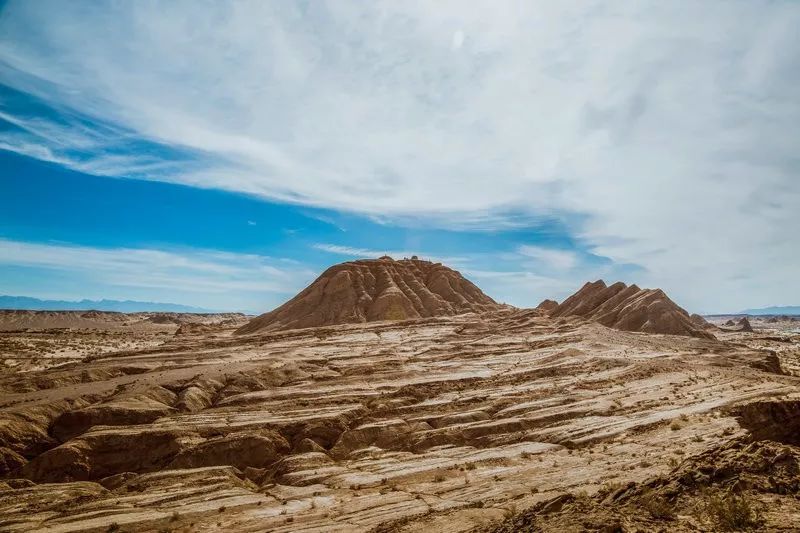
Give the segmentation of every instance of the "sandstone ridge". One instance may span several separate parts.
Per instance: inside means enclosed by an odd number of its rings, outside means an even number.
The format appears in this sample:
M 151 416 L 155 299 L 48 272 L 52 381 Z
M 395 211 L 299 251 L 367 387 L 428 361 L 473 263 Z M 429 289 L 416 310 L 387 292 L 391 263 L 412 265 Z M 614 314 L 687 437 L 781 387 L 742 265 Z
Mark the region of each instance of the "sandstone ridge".
M 679 335 L 710 339 L 714 338 L 712 334 L 693 322 L 689 314 L 674 302 L 660 289 L 642 289 L 635 285 L 628 286 L 620 281 L 608 286 L 601 280 L 587 283 L 578 291 L 550 312 L 551 317 L 581 316 L 619 330 Z

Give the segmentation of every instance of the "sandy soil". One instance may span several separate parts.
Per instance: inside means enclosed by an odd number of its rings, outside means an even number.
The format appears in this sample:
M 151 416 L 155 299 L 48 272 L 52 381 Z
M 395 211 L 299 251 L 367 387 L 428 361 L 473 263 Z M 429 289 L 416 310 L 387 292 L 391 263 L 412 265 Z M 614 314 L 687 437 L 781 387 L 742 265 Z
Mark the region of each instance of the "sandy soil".
M 85 357 L 114 352 L 155 347 L 171 340 L 177 331 L 199 325 L 207 333 L 213 333 L 218 329 L 234 329 L 247 322 L 247 316 L 237 313 L 202 314 L 180 313 L 125 313 L 90 311 L 18 311 L 0 310 L 0 374 L 45 369 L 80 361 Z
M 539 523 L 542 517 L 522 514 L 569 495 L 558 507 L 596 512 L 592 498 L 604 498 L 616 488 L 672 476 L 726 445 L 732 455 L 749 436 L 740 406 L 771 400 L 782 408 L 800 398 L 800 377 L 775 371 L 778 362 L 791 373 L 797 370 L 800 335 L 788 329 L 772 330 L 753 320 L 754 333 L 714 331 L 719 340 L 617 331 L 579 318 L 548 318 L 535 311 L 501 310 L 495 312 L 401 322 L 381 322 L 239 336 L 224 328 L 176 336 L 67 362 L 55 368 L 0 373 L 0 469 L 0 531 L 202 530 L 207 531 L 463 531 Z M 767 529 L 798 518 L 797 494 L 756 493 L 756 502 L 782 511 L 765 513 Z M 687 503 L 676 518 L 632 523 L 630 530 L 714 529 L 693 514 Z M 752 408 L 747 416 L 766 428 L 786 426 L 771 411 Z M 618 503 L 623 514 L 638 497 L 633 489 Z M 773 431 L 758 437 L 782 439 Z

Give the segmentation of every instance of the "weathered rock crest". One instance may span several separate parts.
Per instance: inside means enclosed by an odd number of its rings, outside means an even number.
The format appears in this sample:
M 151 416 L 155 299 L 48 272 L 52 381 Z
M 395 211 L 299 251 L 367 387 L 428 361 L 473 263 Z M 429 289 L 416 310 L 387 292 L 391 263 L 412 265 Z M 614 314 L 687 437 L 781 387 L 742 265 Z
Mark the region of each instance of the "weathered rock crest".
M 388 320 L 400 320 L 440 316 L 448 316 L 469 312 L 478 312 L 497 308 L 498 304 L 458 272 L 441 264 L 417 259 L 394 260 L 388 257 L 372 260 L 361 260 L 343 263 L 331 267 L 299 294 L 278 308 L 259 316 L 237 330 L 239 334 L 340 324 Z
M 628 286 L 620 281 L 608 286 L 601 280 L 587 283 L 578 291 L 550 312 L 551 317 L 582 316 L 618 330 L 681 335 L 712 339 L 713 335 L 693 322 L 688 313 L 674 302 L 660 289 L 641 289 L 635 285 Z

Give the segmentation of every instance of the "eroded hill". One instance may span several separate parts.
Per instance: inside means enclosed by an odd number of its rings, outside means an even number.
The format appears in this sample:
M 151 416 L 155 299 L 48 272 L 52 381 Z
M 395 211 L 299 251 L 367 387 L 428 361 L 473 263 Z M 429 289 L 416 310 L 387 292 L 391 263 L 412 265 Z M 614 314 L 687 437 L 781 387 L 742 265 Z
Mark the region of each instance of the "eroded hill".
M 579 316 L 596 321 L 606 326 L 621 330 L 678 335 L 685 335 L 702 338 L 714 338 L 713 334 L 705 329 L 705 325 L 696 323 L 687 312 L 676 304 L 661 289 L 641 289 L 635 285 L 628 286 L 620 281 L 608 286 L 601 280 L 587 283 L 578 291 L 556 307 L 549 310 L 549 314 L 554 317 Z
M 257 317 L 236 332 L 241 334 L 265 331 L 386 320 L 399 320 L 452 315 L 496 309 L 499 305 L 458 272 L 443 265 L 414 258 L 399 260 L 384 257 L 376 260 L 359 260 L 335 265 L 327 270 L 309 286 L 288 302 L 272 311 Z

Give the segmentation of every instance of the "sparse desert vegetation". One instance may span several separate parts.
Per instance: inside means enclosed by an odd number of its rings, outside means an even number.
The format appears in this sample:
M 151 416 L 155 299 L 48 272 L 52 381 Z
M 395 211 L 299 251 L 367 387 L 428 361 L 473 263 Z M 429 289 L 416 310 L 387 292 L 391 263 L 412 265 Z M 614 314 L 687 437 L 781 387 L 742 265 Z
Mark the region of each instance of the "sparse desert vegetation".
M 0 413 L 1 529 L 94 528 L 96 511 L 102 513 L 103 530 L 198 528 L 340 531 L 563 531 L 587 520 L 598 527 L 615 527 L 622 519 L 644 530 L 665 528 L 671 531 L 745 529 L 771 525 L 781 513 L 797 513 L 798 451 L 794 437 L 798 408 L 798 378 L 783 370 L 786 353 L 764 348 L 764 321 L 753 319 L 753 332 L 725 332 L 707 324 L 710 335 L 671 335 L 621 331 L 576 315 L 550 316 L 553 309 L 514 309 L 471 295 L 484 309 L 397 321 L 359 321 L 349 324 L 328 324 L 301 329 L 274 327 L 248 334 L 233 334 L 242 323 L 223 320 L 193 328 L 142 331 L 152 342 L 85 356 L 54 368 L 6 369 L 0 376 L 4 404 Z M 301 317 L 320 308 L 303 304 L 298 312 L 271 316 Z M 77 336 L 65 331 L 52 337 L 71 344 Z M 404 300 L 385 303 L 393 314 Z M 16 334 L 22 339 L 37 333 L 28 330 Z M 385 258 L 379 268 L 394 267 Z

